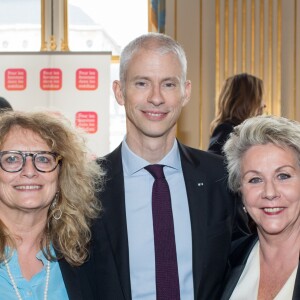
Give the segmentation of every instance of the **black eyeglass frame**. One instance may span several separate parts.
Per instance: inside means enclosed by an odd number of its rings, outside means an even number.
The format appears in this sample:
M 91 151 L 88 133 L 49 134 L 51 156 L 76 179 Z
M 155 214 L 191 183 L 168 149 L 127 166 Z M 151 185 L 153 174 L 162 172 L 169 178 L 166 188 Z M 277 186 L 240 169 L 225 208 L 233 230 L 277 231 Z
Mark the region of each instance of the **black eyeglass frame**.
M 49 173 L 54 171 L 57 167 L 57 166 L 62 164 L 62 156 L 57 153 L 48 151 L 40 151 L 32 153 L 33 152 L 25 152 L 14 150 L 10 150 L 6 151 L 0 151 L 0 165 L 1 169 L 9 173 L 13 173 L 20 172 L 23 168 L 26 162 L 26 157 L 30 156 L 31 158 L 32 156 L 32 161 L 33 165 L 38 172 L 45 173 Z M 22 156 L 23 162 L 21 166 L 18 170 L 10 171 L 9 171 L 2 167 L 1 159 L 4 154 L 10 154 L 8 153 L 14 154 L 18 154 Z M 35 163 L 35 157 L 40 154 L 48 154 L 52 155 L 55 159 L 56 160 L 56 164 L 54 168 L 48 171 L 45 171 L 38 169 Z

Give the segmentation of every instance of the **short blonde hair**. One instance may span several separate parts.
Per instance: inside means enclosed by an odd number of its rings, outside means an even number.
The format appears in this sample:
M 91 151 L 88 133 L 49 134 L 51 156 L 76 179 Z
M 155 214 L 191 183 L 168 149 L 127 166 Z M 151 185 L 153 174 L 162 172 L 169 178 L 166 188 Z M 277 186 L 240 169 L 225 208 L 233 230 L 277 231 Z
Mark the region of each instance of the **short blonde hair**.
M 291 148 L 296 154 L 300 165 L 300 124 L 296 121 L 281 117 L 269 115 L 263 116 L 264 115 L 250 118 L 234 128 L 223 148 L 227 165 L 228 175 L 229 173 L 228 180 L 229 188 L 235 192 L 240 192 L 241 182 L 242 182 L 241 173 L 241 163 L 243 156 L 248 149 L 256 145 L 264 145 L 270 143 L 285 148 Z

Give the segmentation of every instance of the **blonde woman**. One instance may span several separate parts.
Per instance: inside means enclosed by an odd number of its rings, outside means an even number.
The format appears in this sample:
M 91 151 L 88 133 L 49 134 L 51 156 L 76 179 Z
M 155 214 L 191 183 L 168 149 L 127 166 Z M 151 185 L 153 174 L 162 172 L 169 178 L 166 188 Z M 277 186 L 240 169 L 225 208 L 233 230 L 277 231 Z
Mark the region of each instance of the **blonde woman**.
M 94 295 L 86 276 L 80 267 L 89 257 L 89 245 L 91 237 L 90 226 L 93 219 L 97 217 L 100 210 L 100 206 L 95 198 L 96 186 L 102 179 L 102 174 L 99 166 L 89 157 L 84 140 L 78 132 L 60 118 L 47 113 L 8 112 L 0 115 L 0 298 L 8 300 L 19 299 L 28 299 L 29 294 L 35 299 L 75 299 L 94 299 Z
M 237 126 L 224 146 L 224 152 L 226 157 L 229 176 L 228 180 L 230 189 L 241 194 L 244 207 L 256 225 L 257 232 L 233 242 L 229 263 L 230 268 L 228 274 L 222 300 L 251 300 L 255 299 L 264 300 L 293 300 L 300 299 L 300 279 L 299 268 L 300 234 L 300 123 L 282 117 L 268 116 L 257 116 L 244 121 L 241 125 Z

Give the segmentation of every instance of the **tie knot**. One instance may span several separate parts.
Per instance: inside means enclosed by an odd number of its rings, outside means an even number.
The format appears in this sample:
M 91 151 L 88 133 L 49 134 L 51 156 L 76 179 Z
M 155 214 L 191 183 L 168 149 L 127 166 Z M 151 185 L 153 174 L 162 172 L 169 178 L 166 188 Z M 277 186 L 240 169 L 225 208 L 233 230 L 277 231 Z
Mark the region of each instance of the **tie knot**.
M 149 165 L 144 168 L 156 179 L 165 178 L 163 170 L 164 165 L 154 164 L 153 165 Z

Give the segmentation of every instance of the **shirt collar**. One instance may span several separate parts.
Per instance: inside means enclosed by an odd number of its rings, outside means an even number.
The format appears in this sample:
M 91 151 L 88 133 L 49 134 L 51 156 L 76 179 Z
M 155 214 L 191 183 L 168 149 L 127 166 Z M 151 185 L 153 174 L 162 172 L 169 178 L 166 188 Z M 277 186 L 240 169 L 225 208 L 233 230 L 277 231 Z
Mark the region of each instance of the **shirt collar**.
M 146 160 L 140 157 L 130 150 L 127 143 L 126 142 L 126 138 L 125 136 L 122 143 L 122 147 L 121 149 L 124 174 L 128 175 L 132 175 L 145 167 L 150 164 Z M 173 146 L 169 152 L 159 163 L 174 169 L 180 170 L 181 168 L 181 164 L 177 140 L 175 140 Z
M 18 256 L 16 249 L 14 249 L 11 254 L 11 255 L 8 260 L 11 268 L 12 272 L 18 274 L 19 277 L 23 277 L 22 276 L 19 265 Z M 42 261 L 44 265 L 46 265 L 48 260 L 47 259 L 44 255 L 42 250 L 38 250 L 40 251 L 36 254 L 36 258 Z M 50 250 L 52 255 L 55 257 L 55 252 L 52 243 L 50 245 Z M 7 246 L 5 250 L 7 255 L 9 252 L 9 247 Z M 4 263 L 3 264 L 4 266 Z

